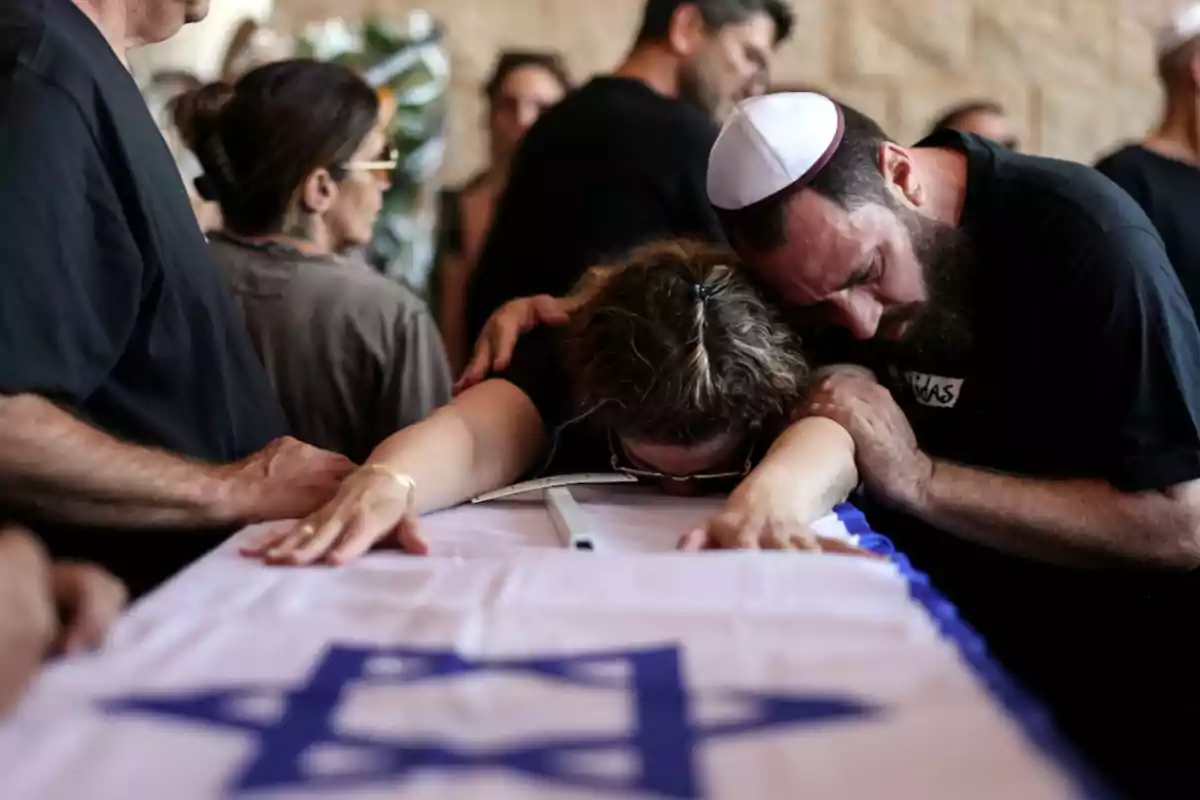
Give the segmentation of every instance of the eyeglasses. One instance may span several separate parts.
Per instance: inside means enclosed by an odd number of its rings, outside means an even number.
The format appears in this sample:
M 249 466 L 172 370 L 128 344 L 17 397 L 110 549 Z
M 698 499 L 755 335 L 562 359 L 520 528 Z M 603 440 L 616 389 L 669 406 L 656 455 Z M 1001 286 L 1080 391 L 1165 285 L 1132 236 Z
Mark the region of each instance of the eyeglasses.
M 393 147 L 385 150 L 377 160 L 344 162 L 340 168 L 347 171 L 369 171 L 385 176 L 389 175 L 395 170 L 399 163 L 399 154 L 397 149 Z
M 685 476 L 671 475 L 656 471 L 639 469 L 622 464 L 618 454 L 618 450 L 628 457 L 623 448 L 616 443 L 610 430 L 607 434 L 611 457 L 610 464 L 613 471 L 643 480 L 670 481 L 680 483 L 695 481 L 726 480 L 734 478 L 743 478 L 750 472 L 753 466 L 753 454 L 756 448 L 753 442 L 748 450 L 742 469 L 731 471 L 711 473 L 699 473 Z

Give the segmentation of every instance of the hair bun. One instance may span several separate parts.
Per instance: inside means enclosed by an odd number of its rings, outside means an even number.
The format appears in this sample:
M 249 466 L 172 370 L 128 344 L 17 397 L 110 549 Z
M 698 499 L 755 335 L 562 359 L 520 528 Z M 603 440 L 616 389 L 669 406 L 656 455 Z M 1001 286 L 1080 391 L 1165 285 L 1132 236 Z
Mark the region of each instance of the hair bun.
M 193 152 L 197 152 L 205 141 L 217 131 L 221 112 L 234 94 L 234 86 L 223 82 L 215 82 L 181 94 L 172 103 L 172 119 L 184 141 Z

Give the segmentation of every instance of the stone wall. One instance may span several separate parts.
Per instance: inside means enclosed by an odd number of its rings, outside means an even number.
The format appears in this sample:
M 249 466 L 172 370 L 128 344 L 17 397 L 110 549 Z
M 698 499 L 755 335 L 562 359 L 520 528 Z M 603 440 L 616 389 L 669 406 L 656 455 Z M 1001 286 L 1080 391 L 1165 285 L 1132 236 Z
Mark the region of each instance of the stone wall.
M 995 98 L 1008 106 L 1021 125 L 1027 150 L 1087 161 L 1123 138 L 1142 136 L 1156 115 L 1160 98 L 1153 67 L 1153 31 L 1179 0 L 792 0 L 798 16 L 797 34 L 780 51 L 776 82 L 816 86 L 876 117 L 899 141 L 913 141 L 944 106 L 968 97 Z M 457 180 L 481 164 L 483 157 L 482 120 L 478 89 L 497 49 L 516 46 L 556 48 L 566 55 L 577 79 L 610 68 L 621 58 L 634 33 L 644 0 L 277 0 L 277 20 L 285 29 L 328 16 L 372 12 L 401 15 L 415 7 L 430 11 L 446 28 L 454 72 L 447 178 Z

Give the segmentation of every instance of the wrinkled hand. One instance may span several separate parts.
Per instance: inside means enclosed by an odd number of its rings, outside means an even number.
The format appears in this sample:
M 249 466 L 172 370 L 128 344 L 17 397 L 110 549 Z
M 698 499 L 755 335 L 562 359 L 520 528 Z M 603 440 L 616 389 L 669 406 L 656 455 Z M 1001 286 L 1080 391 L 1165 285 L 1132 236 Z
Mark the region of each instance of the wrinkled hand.
M 243 461 L 221 468 L 227 489 L 226 515 L 239 524 L 303 517 L 321 507 L 335 496 L 343 479 L 355 469 L 355 465 L 344 456 L 317 448 L 290 437 L 281 437 Z
M 807 518 L 799 511 L 788 506 L 786 493 L 772 497 L 768 491 L 757 491 L 752 485 L 743 484 L 730 498 L 722 510 L 682 538 L 678 549 L 693 552 L 707 549 L 780 550 L 795 550 L 877 557 L 872 553 L 841 539 L 820 535 L 813 531 Z
M 819 381 L 808 397 L 805 410 L 807 414 L 826 417 L 842 425 L 854 439 L 859 473 L 867 489 L 883 501 L 909 509 L 919 504 L 927 489 L 933 470 L 933 461 L 919 449 L 912 427 L 890 392 L 867 371 L 855 369 L 838 369 Z
M 409 553 L 421 555 L 427 553 L 427 547 L 418 535 L 412 490 L 387 473 L 364 468 L 357 471 L 343 482 L 335 497 L 327 504 L 300 522 L 242 550 L 242 555 L 259 558 L 274 565 L 308 565 L 319 562 L 340 565 L 357 558 L 377 544 L 389 539 Z
M 491 372 L 507 369 L 520 336 L 541 325 L 563 325 L 569 320 L 570 316 L 583 302 L 583 297 L 556 298 L 548 295 L 539 295 L 510 301 L 494 312 L 489 318 L 475 345 L 473 356 L 453 388 L 454 393 L 458 394 L 482 381 Z
M 68 655 L 97 648 L 102 644 L 109 629 L 126 605 L 128 594 L 124 585 L 115 577 L 97 566 L 79 563 L 58 563 L 53 569 L 53 589 L 61 624 L 55 651 Z

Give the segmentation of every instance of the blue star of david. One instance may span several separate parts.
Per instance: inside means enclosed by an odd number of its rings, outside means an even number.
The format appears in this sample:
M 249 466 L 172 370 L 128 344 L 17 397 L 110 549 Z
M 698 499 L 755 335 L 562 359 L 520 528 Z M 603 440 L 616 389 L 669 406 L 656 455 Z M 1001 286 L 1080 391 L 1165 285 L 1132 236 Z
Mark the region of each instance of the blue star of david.
M 403 648 L 362 648 L 334 646 L 328 650 L 306 684 L 290 689 L 250 686 L 177 695 L 131 696 L 103 702 L 104 710 L 114 714 L 147 714 L 252 734 L 256 744 L 254 755 L 230 786 L 231 793 L 299 788 L 336 791 L 399 780 L 421 768 L 454 771 L 503 768 L 552 784 L 622 796 L 637 792 L 667 798 L 700 798 L 704 793 L 696 758 L 699 744 L 775 729 L 869 717 L 879 709 L 845 698 L 731 691 L 724 694 L 747 705 L 751 712 L 735 720 L 701 725 L 691 719 L 689 695 L 684 686 L 679 648 L 669 647 L 526 659 L 468 659 L 449 651 Z M 346 691 L 353 686 L 411 684 L 478 673 L 532 675 L 562 683 L 621 692 L 633 708 L 631 730 L 611 733 L 588 733 L 517 742 L 489 751 L 458 748 L 447 742 L 338 733 L 332 723 Z M 303 768 L 303 754 L 316 745 L 335 745 L 367 757 L 361 765 L 332 774 L 311 774 Z M 637 768 L 627 777 L 604 777 L 572 767 L 571 755 L 633 752 Z M 258 721 L 237 707 L 240 700 L 283 696 L 282 717 L 272 722 Z M 373 675 L 368 665 L 377 658 L 402 660 L 404 668 L 399 674 Z M 617 666 L 629 677 L 611 678 L 596 671 Z

